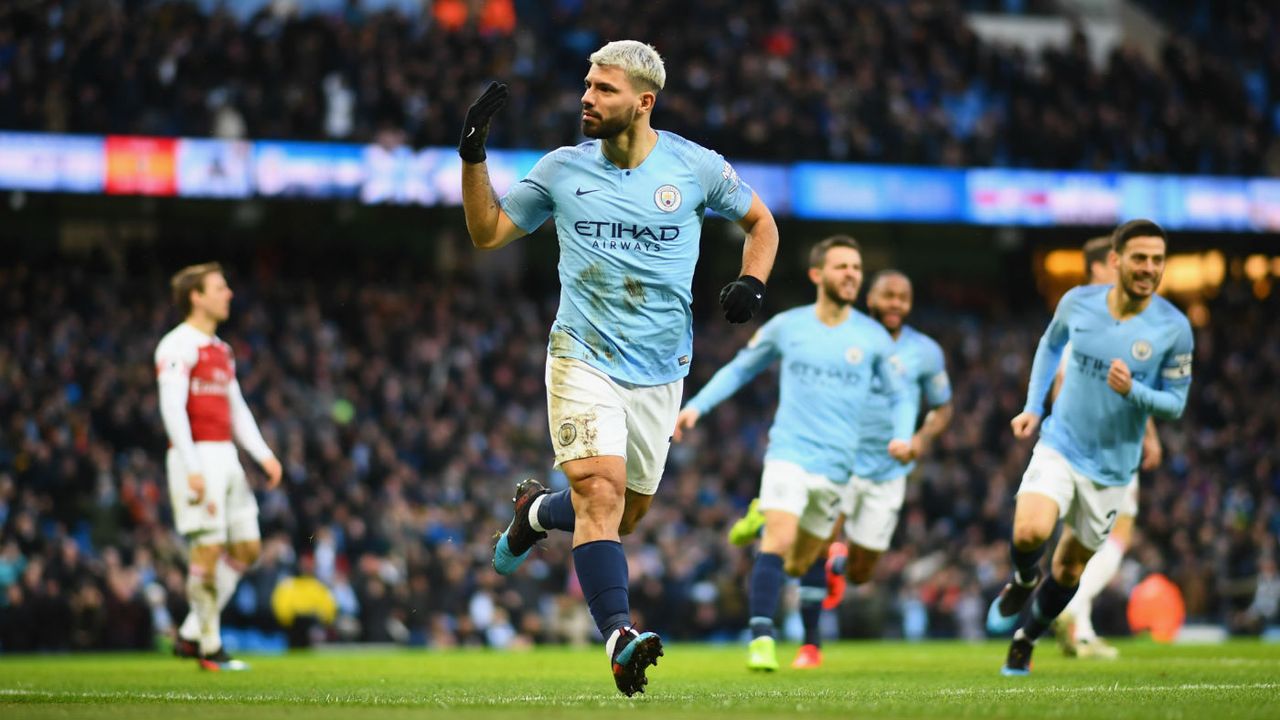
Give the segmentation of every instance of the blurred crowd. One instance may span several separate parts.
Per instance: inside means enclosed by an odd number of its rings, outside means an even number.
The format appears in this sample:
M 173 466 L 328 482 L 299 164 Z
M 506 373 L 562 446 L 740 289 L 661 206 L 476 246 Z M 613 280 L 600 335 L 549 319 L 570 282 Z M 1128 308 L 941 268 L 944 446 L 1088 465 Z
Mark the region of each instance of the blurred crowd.
M 241 385 L 268 442 L 286 466 L 281 488 L 259 494 L 265 553 L 231 600 L 223 626 L 278 633 L 302 612 L 302 587 L 324 608 L 299 642 L 355 640 L 436 647 L 590 641 L 595 633 L 572 572 L 569 537 L 553 536 L 513 578 L 500 578 L 490 567 L 492 536 L 510 520 L 512 486 L 530 474 L 561 488 L 566 480 L 551 470 L 543 384 L 544 345 L 556 298 L 495 276 L 425 277 L 408 263 L 288 275 L 263 262 L 232 275 L 233 317 L 220 333 L 234 348 Z M 14 263 L 0 269 L 0 651 L 144 647 L 169 634 L 185 612 L 182 541 L 172 531 L 162 459 L 167 445 L 158 413 L 152 355 L 157 340 L 177 321 L 166 295 L 166 273 L 153 258 L 135 258 L 118 274 L 101 262 L 67 261 L 48 267 Z M 1148 572 L 1164 572 L 1183 589 L 1189 618 L 1246 633 L 1280 621 L 1276 555 L 1280 526 L 1280 414 L 1273 389 L 1280 384 L 1280 308 L 1276 297 L 1256 301 L 1248 286 L 1231 280 L 1208 306 L 1209 322 L 1198 330 L 1195 384 L 1184 420 L 1160 425 L 1166 462 L 1143 480 L 1137 539 L 1122 574 L 1097 603 L 1100 632 L 1124 632 L 1124 595 Z M 1022 405 L 1031 354 L 1048 315 L 1042 306 L 963 312 L 924 282 L 914 324 L 937 337 L 947 352 L 957 418 L 913 479 L 897 536 L 873 583 L 854 591 L 827 629 L 857 637 L 981 637 L 986 602 L 1006 578 L 1012 499 L 1031 447 L 1013 441 L 1007 423 Z M 756 493 L 777 380 L 766 374 L 716 410 L 671 456 L 655 508 L 626 542 L 637 621 L 674 638 L 733 640 L 747 622 L 745 588 L 753 550 L 729 546 L 724 531 Z M 734 328 L 709 315 L 698 319 L 690 395 L 745 342 L 755 324 Z M 783 310 L 781 290 L 771 295 L 769 314 Z M 244 459 L 256 485 L 263 477 Z
M 1078 31 L 1066 46 L 1037 53 L 985 43 L 965 24 L 966 9 L 1009 10 L 1052 3 L 879 0 L 835 3 L 816 0 L 621 0 L 604 4 L 573 0 L 374 0 L 319 3 L 321 11 L 300 14 L 296 2 L 231 2 L 258 11 L 235 13 L 220 3 L 179 0 L 32 0 L 0 4 L 0 128 L 64 132 L 342 140 L 430 146 L 454 145 L 467 106 L 491 78 L 512 84 L 511 103 L 494 122 L 491 145 L 545 149 L 577 142 L 582 81 L 588 54 L 611 39 L 636 38 L 652 42 L 667 59 L 668 81 L 656 110 L 655 126 L 677 132 L 735 158 L 783 161 L 814 159 L 906 164 L 1033 167 L 1249 175 L 1280 174 L 1280 12 L 1274 2 L 1189 0 L 1148 5 L 1172 29 L 1155 64 L 1124 43 L 1099 67 L 1091 63 L 1088 40 Z

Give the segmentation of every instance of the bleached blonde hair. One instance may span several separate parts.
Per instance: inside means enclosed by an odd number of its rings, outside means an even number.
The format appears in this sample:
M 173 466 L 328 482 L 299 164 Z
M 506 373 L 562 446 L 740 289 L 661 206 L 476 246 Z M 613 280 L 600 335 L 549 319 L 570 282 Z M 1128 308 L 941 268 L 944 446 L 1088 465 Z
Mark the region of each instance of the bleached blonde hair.
M 617 67 L 623 70 L 629 81 L 641 91 L 660 91 L 665 85 L 666 74 L 663 60 L 655 48 L 648 44 L 633 40 L 622 40 L 610 42 L 589 56 L 589 60 L 593 65 Z

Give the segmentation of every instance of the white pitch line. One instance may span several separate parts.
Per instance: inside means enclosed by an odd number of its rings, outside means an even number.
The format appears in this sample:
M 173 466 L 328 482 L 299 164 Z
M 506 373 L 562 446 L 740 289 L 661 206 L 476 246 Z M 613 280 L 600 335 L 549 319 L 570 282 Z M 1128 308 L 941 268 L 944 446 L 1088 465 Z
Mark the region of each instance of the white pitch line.
M 255 694 L 220 694 L 181 692 L 111 691 L 78 691 L 62 692 L 34 689 L 0 688 L 0 697 L 14 698 L 19 697 L 55 700 L 109 700 L 261 703 L 288 702 L 298 704 L 329 704 L 343 701 L 376 705 L 440 704 L 444 698 L 426 693 L 416 697 L 387 698 L 326 695 L 322 697 L 291 697 Z M 903 690 L 885 690 L 860 693 L 805 691 L 805 699 L 823 698 L 857 700 L 863 695 L 870 695 L 870 699 L 890 697 L 962 697 L 992 695 L 1107 693 L 1116 694 L 1141 694 L 1207 691 L 1273 690 L 1280 689 L 1280 683 L 1190 683 L 1177 685 L 1144 686 L 1140 685 L 1070 686 L 1034 686 L 991 688 L 965 688 L 941 689 L 923 693 Z M 480 703 L 456 697 L 444 703 L 459 706 L 479 706 L 537 702 L 548 702 L 554 704 L 577 703 L 608 700 L 599 696 L 587 695 L 572 696 L 523 695 L 516 697 L 494 697 Z M 654 699 L 665 702 L 706 700 L 713 698 L 714 693 L 702 696 L 683 693 L 677 695 L 655 695 Z M 783 700 L 791 694 L 786 690 L 754 694 Z M 742 701 L 750 700 L 751 696 L 744 696 Z

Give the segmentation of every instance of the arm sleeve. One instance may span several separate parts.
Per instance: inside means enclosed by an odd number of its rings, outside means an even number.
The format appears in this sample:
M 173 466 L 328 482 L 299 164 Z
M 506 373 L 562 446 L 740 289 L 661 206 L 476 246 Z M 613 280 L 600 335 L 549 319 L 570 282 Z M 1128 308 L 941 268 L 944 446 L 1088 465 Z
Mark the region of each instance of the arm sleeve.
M 558 150 L 544 156 L 535 164 L 526 177 L 515 184 L 502 199 L 500 205 L 512 222 L 527 233 L 537 230 L 554 211 L 554 200 L 552 192 L 552 184 L 561 162 Z
M 914 433 L 917 410 L 910 401 L 910 395 L 905 391 L 906 371 L 904 363 L 892 350 L 892 346 L 886 342 L 881 353 L 877 354 L 874 371 L 881 381 L 883 388 L 891 403 L 891 415 L 893 426 L 893 439 L 909 441 Z
M 941 349 L 937 344 L 931 343 L 927 352 L 923 370 L 920 379 L 923 395 L 929 408 L 936 408 L 950 402 L 952 394 L 951 386 L 945 365 L 945 357 Z
M 228 387 L 233 434 L 238 444 L 256 461 L 261 463 L 275 456 L 264 440 L 249 408 L 242 394 L 238 381 L 233 379 Z
M 1041 338 L 1034 357 L 1024 411 L 1043 416 L 1045 402 L 1066 345 L 1069 338 L 1069 328 L 1067 319 L 1074 302 L 1073 292 L 1068 292 L 1060 301 L 1054 316 Z
M 1185 320 L 1173 345 L 1163 359 L 1159 376 L 1152 386 L 1134 380 L 1127 400 L 1150 414 L 1162 419 L 1178 419 L 1184 411 L 1191 382 L 1194 341 L 1190 326 Z
M 686 405 L 704 415 L 721 402 L 729 397 L 778 358 L 777 325 L 776 321 L 771 321 L 763 326 L 743 349 L 739 351 L 732 361 L 720 369 L 711 379 Z
M 202 469 L 192 436 L 187 409 L 191 369 L 195 359 L 186 357 L 181 351 L 162 346 L 156 352 L 156 360 L 158 384 L 158 402 L 163 424 L 170 443 L 178 452 L 189 474 L 201 473 Z
M 740 178 L 730 163 L 719 154 L 706 149 L 698 164 L 697 171 L 699 179 L 705 193 L 707 206 L 711 209 L 730 220 L 735 221 L 741 220 L 751 208 L 754 192 L 751 187 Z

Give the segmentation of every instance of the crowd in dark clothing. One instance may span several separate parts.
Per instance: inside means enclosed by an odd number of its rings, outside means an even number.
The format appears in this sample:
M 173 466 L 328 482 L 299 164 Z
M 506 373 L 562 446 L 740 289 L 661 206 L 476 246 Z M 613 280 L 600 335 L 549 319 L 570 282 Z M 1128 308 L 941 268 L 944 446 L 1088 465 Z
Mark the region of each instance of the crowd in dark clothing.
M 290 3 L 267 3 L 246 18 L 183 1 L 33 0 L 0 5 L 0 128 L 85 133 L 314 139 L 434 146 L 454 145 L 467 107 L 492 78 L 511 83 L 511 102 L 492 124 L 491 146 L 549 149 L 579 141 L 580 94 L 589 54 L 609 40 L 636 38 L 652 42 L 667 60 L 668 80 L 655 111 L 655 126 L 683 135 L 733 158 L 780 161 L 819 160 L 958 166 L 999 166 L 1248 175 L 1280 175 L 1280 14 L 1273 3 L 1198 0 L 1155 4 L 1172 29 L 1155 63 L 1123 42 L 1095 67 L 1085 33 L 1077 32 L 1067 46 L 1035 52 L 983 42 L 965 21 L 965 9 L 1001 3 L 901 0 L 836 3 L 814 0 L 624 0 L 599 4 L 570 0 L 436 0 L 427 11 L 406 15 L 391 9 L 365 10 L 354 0 L 337 12 L 298 14 Z
M 339 609 L 327 638 L 449 647 L 587 641 L 595 633 L 570 565 L 569 537 L 553 534 L 514 577 L 501 579 L 490 567 L 492 536 L 509 522 L 513 484 L 530 475 L 562 488 L 565 478 L 552 470 L 543 385 L 546 335 L 556 297 L 486 273 L 437 276 L 402 266 L 292 274 L 262 266 L 231 273 L 233 316 L 219 333 L 234 347 L 240 383 L 267 440 L 286 467 L 282 486 L 259 494 L 265 551 L 229 605 L 223 625 L 276 631 L 270 598 L 280 579 L 306 573 L 326 584 Z M 0 651 L 140 647 L 169 632 L 184 612 L 184 545 L 172 529 L 163 459 L 167 443 L 158 412 L 152 354 L 158 341 L 176 322 L 157 261 L 137 258 L 117 273 L 103 263 L 68 260 L 51 267 L 15 262 L 0 270 Z M 1258 301 L 1247 283 L 1229 277 L 1197 331 L 1195 379 L 1184 419 L 1160 424 L 1166 461 L 1144 479 L 1135 546 L 1116 584 L 1097 602 L 1100 632 L 1123 632 L 1123 594 L 1147 573 L 1164 572 L 1183 589 L 1190 618 L 1246 632 L 1277 622 L 1275 562 L 1280 526 L 1280 410 L 1273 391 L 1280 381 L 1280 295 Z M 1049 312 L 1042 302 L 961 312 L 924 279 L 913 323 L 942 343 L 954 388 L 955 420 L 912 479 L 896 536 L 875 577 L 840 608 L 842 634 L 867 637 L 981 637 L 985 604 L 1007 577 L 1012 500 L 1031 448 L 1012 439 L 1007 422 L 1022 407 L 1031 355 Z M 777 393 L 775 376 L 764 375 L 717 409 L 670 456 L 661 490 L 637 533 L 625 539 L 637 622 L 678 639 L 731 639 L 747 625 L 746 584 L 753 550 L 731 547 L 724 532 L 757 493 L 766 434 Z M 690 396 L 746 341 L 758 321 L 737 328 L 712 315 L 699 303 Z M 783 272 L 772 286 L 767 315 L 812 292 Z M 263 477 L 244 459 L 256 486 Z

